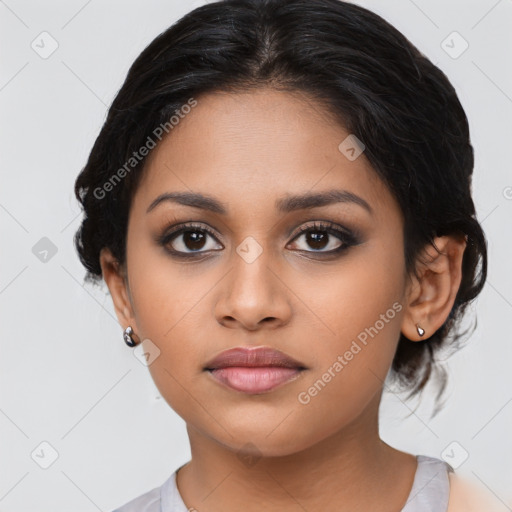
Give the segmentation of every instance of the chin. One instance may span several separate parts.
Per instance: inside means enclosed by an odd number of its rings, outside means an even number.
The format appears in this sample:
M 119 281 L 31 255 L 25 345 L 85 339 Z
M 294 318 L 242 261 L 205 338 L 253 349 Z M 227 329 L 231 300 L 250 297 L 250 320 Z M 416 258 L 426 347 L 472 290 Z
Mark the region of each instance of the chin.
M 232 436 L 223 431 L 215 433 L 221 436 L 211 435 L 219 443 L 235 452 L 241 457 L 247 456 L 256 458 L 265 457 L 282 457 L 294 454 L 302 451 L 312 446 L 322 440 L 318 436 L 318 432 L 312 431 L 310 437 L 302 426 L 289 424 L 286 429 L 282 425 L 276 427 L 276 421 L 257 425 L 239 425 L 235 428 L 230 428 L 229 432 Z

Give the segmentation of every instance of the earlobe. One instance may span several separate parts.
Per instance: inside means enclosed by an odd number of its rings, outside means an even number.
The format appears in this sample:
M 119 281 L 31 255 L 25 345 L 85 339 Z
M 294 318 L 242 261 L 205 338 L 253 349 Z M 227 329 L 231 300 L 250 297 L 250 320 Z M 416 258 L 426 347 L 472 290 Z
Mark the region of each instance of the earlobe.
M 134 325 L 134 317 L 133 310 L 128 291 L 128 285 L 126 277 L 126 273 L 112 253 L 109 248 L 103 248 L 100 253 L 100 262 L 103 278 L 109 289 L 111 295 L 118 320 L 123 329 L 130 325 Z
M 408 301 L 403 319 L 402 328 L 403 335 L 413 342 L 427 339 L 435 333 L 445 322 L 453 306 L 462 278 L 462 259 L 466 244 L 466 237 L 451 235 L 434 238 L 434 245 L 428 244 L 418 259 L 417 276 L 412 277 L 408 292 Z

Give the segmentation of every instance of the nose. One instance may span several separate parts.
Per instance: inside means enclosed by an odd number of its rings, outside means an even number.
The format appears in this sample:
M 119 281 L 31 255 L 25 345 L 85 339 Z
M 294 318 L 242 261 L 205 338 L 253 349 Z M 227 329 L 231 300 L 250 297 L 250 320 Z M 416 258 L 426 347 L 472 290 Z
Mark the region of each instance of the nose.
M 225 327 L 234 328 L 241 328 L 251 331 L 267 328 L 273 329 L 287 324 L 290 320 L 292 312 L 292 306 L 290 302 L 292 294 L 280 275 L 279 267 L 271 262 L 264 251 L 254 261 L 246 260 L 236 252 L 233 258 L 233 266 L 222 282 L 215 306 L 215 315 L 218 322 Z

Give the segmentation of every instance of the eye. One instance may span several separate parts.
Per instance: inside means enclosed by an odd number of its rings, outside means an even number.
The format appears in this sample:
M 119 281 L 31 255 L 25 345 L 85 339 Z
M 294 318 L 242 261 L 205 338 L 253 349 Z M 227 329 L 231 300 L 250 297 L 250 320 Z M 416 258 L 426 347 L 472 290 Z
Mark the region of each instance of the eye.
M 347 249 L 349 247 L 358 243 L 356 237 L 347 230 L 343 230 L 336 227 L 334 223 L 321 221 L 305 227 L 301 228 L 298 235 L 291 242 L 302 239 L 304 240 L 303 248 L 299 247 L 299 251 L 327 253 L 337 253 Z M 308 250 L 307 246 L 308 246 L 314 250 Z
M 310 253 L 337 254 L 359 243 L 358 237 L 347 229 L 329 221 L 318 221 L 311 225 L 302 227 L 291 243 L 299 246 L 297 250 Z M 157 238 L 157 242 L 168 252 L 175 257 L 191 258 L 209 251 L 218 251 L 224 248 L 210 228 L 200 224 L 191 223 L 178 226 Z M 300 246 L 297 241 L 302 239 L 306 242 Z
M 177 229 L 163 235 L 159 240 L 160 245 L 164 246 L 171 253 L 178 256 L 205 252 L 211 250 L 218 250 L 224 247 L 219 243 L 216 249 L 216 244 L 212 242 L 217 240 L 211 229 L 201 225 L 195 224 L 189 224 L 181 226 Z

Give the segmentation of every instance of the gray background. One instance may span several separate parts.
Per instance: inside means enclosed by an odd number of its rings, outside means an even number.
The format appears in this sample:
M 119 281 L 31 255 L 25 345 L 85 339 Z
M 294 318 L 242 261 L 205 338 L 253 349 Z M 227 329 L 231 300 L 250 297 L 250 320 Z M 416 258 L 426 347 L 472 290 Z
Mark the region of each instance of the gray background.
M 106 111 L 134 59 L 152 39 L 182 15 L 203 2 L 94 0 L 43 1 L 0 0 L 0 70 L 1 162 L 0 214 L 1 226 L 0 297 L 1 324 L 0 391 L 0 511 L 79 512 L 107 511 L 162 483 L 173 470 L 190 458 L 184 422 L 163 402 L 146 369 L 124 344 L 108 293 L 82 284 L 84 274 L 71 241 L 81 215 L 72 193 L 73 185 L 105 118 Z M 402 0 L 391 2 L 357 2 L 376 12 L 396 26 L 451 79 L 467 112 L 476 156 L 474 194 L 478 215 L 489 239 L 489 278 L 471 312 L 478 315 L 478 327 L 465 348 L 449 360 L 450 381 L 445 409 L 431 420 L 429 396 L 419 405 L 387 391 L 382 408 L 381 433 L 385 441 L 410 453 L 452 457 L 460 472 L 477 479 L 505 510 L 512 510 L 512 339 L 509 321 L 512 315 L 512 248 L 510 226 L 512 215 L 512 174 L 510 166 L 512 95 L 511 51 L 512 0 L 455 1 Z M 52 40 L 42 32 L 47 31 L 59 47 L 45 59 L 40 53 L 51 49 Z M 470 46 L 455 59 L 464 42 L 449 35 L 456 30 Z

